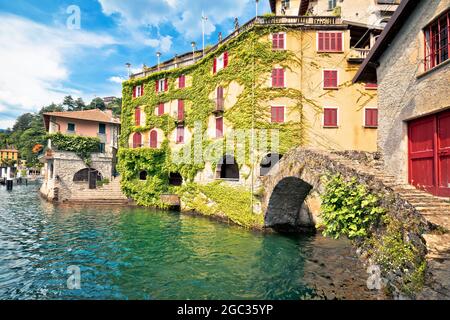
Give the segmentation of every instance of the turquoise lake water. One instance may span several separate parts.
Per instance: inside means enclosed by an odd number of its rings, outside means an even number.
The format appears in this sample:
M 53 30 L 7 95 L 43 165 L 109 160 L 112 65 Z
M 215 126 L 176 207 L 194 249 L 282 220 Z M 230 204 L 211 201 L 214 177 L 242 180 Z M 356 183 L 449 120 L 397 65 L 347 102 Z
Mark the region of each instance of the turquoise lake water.
M 364 289 L 364 272 L 356 267 L 358 263 L 350 253 L 347 243 L 325 239 L 319 236 L 286 236 L 253 232 L 200 217 L 140 208 L 108 207 L 55 206 L 40 199 L 37 193 L 37 186 L 16 186 L 12 192 L 7 192 L 4 187 L 0 187 L 0 299 L 298 299 L 315 297 L 318 293 L 317 285 L 328 288 L 343 288 L 344 297 L 368 298 Z M 68 289 L 67 283 L 69 266 L 79 267 L 81 289 Z

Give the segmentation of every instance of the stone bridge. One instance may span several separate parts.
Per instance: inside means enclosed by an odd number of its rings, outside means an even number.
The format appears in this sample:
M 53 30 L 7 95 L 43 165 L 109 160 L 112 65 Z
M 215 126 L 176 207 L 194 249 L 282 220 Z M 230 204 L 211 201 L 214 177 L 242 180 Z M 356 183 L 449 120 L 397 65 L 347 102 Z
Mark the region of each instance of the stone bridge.
M 382 161 L 377 153 L 369 153 L 352 151 L 336 152 L 321 151 L 301 148 L 290 150 L 271 170 L 268 175 L 261 178 L 264 189 L 262 196 L 262 209 L 265 214 L 265 227 L 281 231 L 296 231 L 308 228 L 314 228 L 318 220 L 320 212 L 320 196 L 324 191 L 323 177 L 327 174 L 340 174 L 345 178 L 356 178 L 359 183 L 365 185 L 369 191 L 378 194 L 381 200 L 381 206 L 386 209 L 388 214 L 402 221 L 406 219 L 418 219 L 421 228 L 407 234 L 408 238 L 423 247 L 427 254 L 429 273 L 424 297 L 445 298 L 450 300 L 450 234 L 444 231 L 450 229 L 450 202 L 445 199 L 435 197 L 406 184 L 397 181 L 395 177 L 385 172 L 382 167 Z

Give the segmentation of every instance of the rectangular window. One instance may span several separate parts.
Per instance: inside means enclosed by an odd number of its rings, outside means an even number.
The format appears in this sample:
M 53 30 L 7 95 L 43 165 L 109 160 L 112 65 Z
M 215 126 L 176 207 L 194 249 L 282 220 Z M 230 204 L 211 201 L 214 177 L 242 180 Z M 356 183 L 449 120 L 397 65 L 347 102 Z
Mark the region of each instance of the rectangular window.
M 68 123 L 67 131 L 73 133 L 75 132 L 75 124 L 73 123 Z
M 105 153 L 105 143 L 100 143 L 99 146 L 99 152 L 101 153 Z
M 274 123 L 284 123 L 284 109 L 286 109 L 282 106 L 272 106 L 271 109 L 271 122 Z
M 338 127 L 338 109 L 336 108 L 324 108 L 323 125 L 325 127 L 334 128 Z
M 164 107 L 164 103 L 160 103 L 158 106 L 158 115 L 160 116 L 164 115 L 165 112 Z
M 216 118 L 216 138 L 222 138 L 223 136 L 223 117 L 220 117 Z
M 365 127 L 369 127 L 374 128 L 378 127 L 378 109 L 374 108 L 366 108 L 365 111 L 365 119 L 364 123 Z
M 161 79 L 156 81 L 156 92 L 163 92 L 168 91 L 168 80 L 166 79 Z
M 336 70 L 324 70 L 323 73 L 323 88 L 326 89 L 337 89 L 338 87 L 338 71 Z
M 318 32 L 318 51 L 321 52 L 342 52 L 343 50 L 343 33 L 341 32 Z
M 138 85 L 133 88 L 133 98 L 141 97 L 143 94 L 143 85 Z
M 106 134 L 106 124 L 102 123 L 99 123 L 99 134 Z
M 214 74 L 227 67 L 229 58 L 228 56 L 228 52 L 224 52 L 218 57 L 214 59 L 213 64 L 213 72 Z
M 179 88 L 182 89 L 180 88 L 185 88 L 186 83 L 185 82 L 185 75 L 181 75 L 178 79 Z
M 176 142 L 177 144 L 181 144 L 184 143 L 184 133 L 185 129 L 184 126 L 179 126 L 181 127 L 177 127 L 177 133 Z
M 284 50 L 285 48 L 285 33 L 275 33 L 273 34 L 272 35 L 272 48 L 275 50 Z
M 272 87 L 277 88 L 283 88 L 285 87 L 284 80 L 284 69 L 280 68 L 277 68 L 272 70 Z
M 428 26 L 424 29 L 425 47 L 425 62 L 424 60 L 425 71 L 431 69 L 449 59 L 450 44 L 449 40 L 450 28 L 450 11 L 448 11 L 442 15 L 434 22 Z
M 282 8 L 287 9 L 291 8 L 290 7 L 290 0 L 281 0 L 281 2 Z
M 224 110 L 224 100 L 223 87 L 218 87 L 217 90 L 216 110 L 220 111 Z
M 337 3 L 336 2 L 338 1 L 334 0 L 328 0 L 328 10 L 332 10 L 336 7 Z

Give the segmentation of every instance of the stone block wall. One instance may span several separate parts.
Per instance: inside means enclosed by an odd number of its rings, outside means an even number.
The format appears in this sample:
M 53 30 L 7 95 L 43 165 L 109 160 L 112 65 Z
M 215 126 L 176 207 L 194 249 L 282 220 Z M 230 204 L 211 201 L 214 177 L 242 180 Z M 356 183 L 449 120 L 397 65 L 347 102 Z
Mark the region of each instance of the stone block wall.
M 385 161 L 386 167 L 390 173 L 394 174 L 403 182 L 407 182 L 408 166 L 407 168 L 408 155 L 407 120 L 450 107 L 450 95 L 449 91 L 450 77 L 450 65 L 449 61 L 428 72 L 424 71 L 424 41 L 423 28 L 450 7 L 450 0 L 426 0 L 419 3 L 417 8 L 402 28 L 398 33 L 396 39 L 386 51 L 380 60 L 380 66 L 377 71 L 378 81 L 378 102 L 379 114 L 378 147 Z

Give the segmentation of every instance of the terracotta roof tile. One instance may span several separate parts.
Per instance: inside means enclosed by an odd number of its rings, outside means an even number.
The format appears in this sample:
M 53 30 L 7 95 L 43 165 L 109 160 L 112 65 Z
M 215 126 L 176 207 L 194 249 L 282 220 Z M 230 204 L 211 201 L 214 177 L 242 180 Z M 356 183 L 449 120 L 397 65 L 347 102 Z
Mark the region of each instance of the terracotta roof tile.
M 109 114 L 98 109 L 92 109 L 94 110 L 74 111 L 58 112 L 54 112 L 44 113 L 44 116 L 51 116 L 65 118 L 92 121 L 108 123 L 113 123 L 120 124 L 120 120 L 117 118 L 115 118 Z

